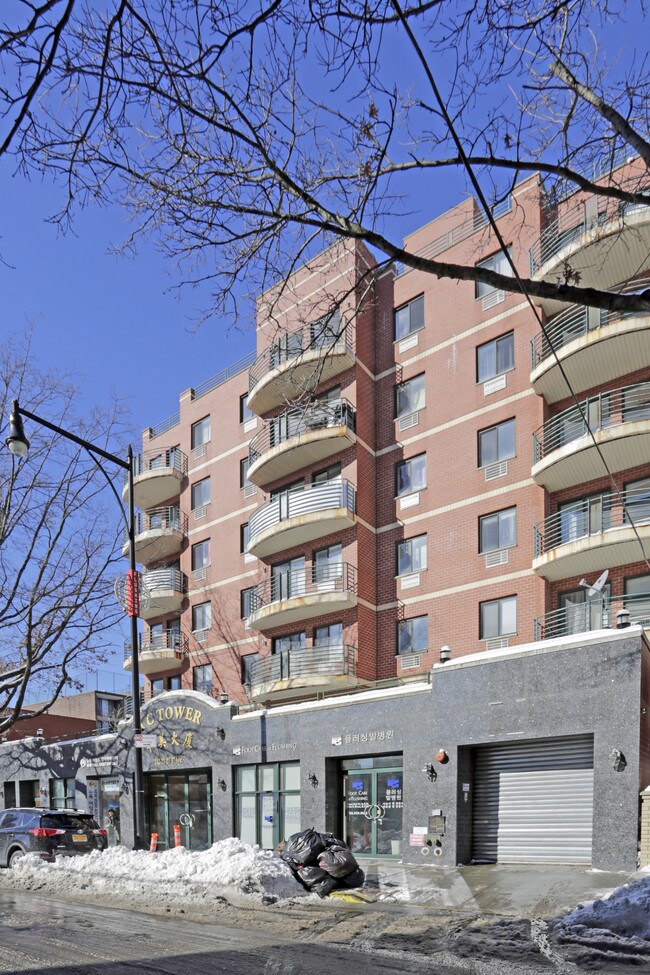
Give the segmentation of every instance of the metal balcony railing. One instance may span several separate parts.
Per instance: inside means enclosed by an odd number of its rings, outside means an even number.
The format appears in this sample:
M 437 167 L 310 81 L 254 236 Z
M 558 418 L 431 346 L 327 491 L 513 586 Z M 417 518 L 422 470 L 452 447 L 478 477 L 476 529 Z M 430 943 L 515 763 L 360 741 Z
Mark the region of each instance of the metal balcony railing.
M 349 563 L 337 563 L 312 564 L 302 569 L 278 574 L 257 585 L 251 594 L 250 606 L 251 616 L 264 607 L 287 600 L 302 597 L 334 592 L 356 594 L 356 568 Z
M 616 614 L 622 609 L 627 609 L 630 613 L 630 622 L 650 626 L 650 592 L 631 595 L 620 595 L 612 598 L 606 593 L 602 599 L 598 598 L 565 606 L 534 619 L 534 640 L 541 640 L 568 636 L 616 626 Z
M 151 449 L 134 456 L 133 461 L 133 472 L 135 477 L 151 471 L 172 469 L 182 476 L 186 475 L 188 470 L 188 459 L 186 454 L 177 447 L 172 448 Z M 124 478 L 126 484 L 128 480 L 128 473 L 125 473 Z
M 588 434 L 586 418 L 590 427 L 593 432 L 611 427 L 615 425 L 629 423 L 650 418 L 650 382 L 645 382 L 605 392 L 583 400 L 580 404 L 582 415 L 577 407 L 572 407 L 554 416 L 533 434 L 533 464 L 537 463 L 559 448 Z
M 346 508 L 354 514 L 356 507 L 356 487 L 346 479 L 337 478 L 326 482 L 308 485 L 298 490 L 294 490 L 278 495 L 253 513 L 249 520 L 249 548 L 254 545 L 257 538 L 270 528 L 294 517 L 336 508 Z
M 337 310 L 329 316 L 292 332 L 283 332 L 270 347 L 262 351 L 249 369 L 249 393 L 261 381 L 266 374 L 284 364 L 297 359 L 304 354 L 313 351 L 327 355 L 335 346 L 344 345 L 347 352 L 354 355 L 355 336 L 353 324 L 346 322 L 342 323 L 340 314 Z
M 149 593 L 154 594 L 158 592 L 171 590 L 175 592 L 185 593 L 187 586 L 187 580 L 185 576 L 179 569 L 168 567 L 164 568 L 154 569 L 143 572 L 143 582 L 144 586 Z
M 187 656 L 189 649 L 189 642 L 187 636 L 175 630 L 170 629 L 146 638 L 140 633 L 138 643 L 138 654 L 160 651 L 173 651 Z M 124 644 L 124 660 L 130 659 L 132 655 L 132 642 L 127 640 Z
M 541 362 L 566 345 L 589 332 L 607 325 L 640 316 L 645 313 L 637 312 L 621 312 L 573 305 L 553 318 L 546 327 L 546 334 L 540 332 L 531 341 L 531 368 L 535 369 Z M 624 294 L 646 289 L 650 287 L 650 277 L 644 277 L 613 289 L 618 293 Z
M 265 688 L 279 681 L 298 680 L 314 676 L 356 676 L 357 664 L 357 648 L 347 645 L 327 645 L 292 649 L 275 654 L 258 661 L 251 667 L 250 680 L 250 687 L 253 695 L 263 693 Z
M 187 515 L 174 506 L 167 506 L 144 512 L 140 512 L 136 514 L 135 532 L 136 536 L 149 531 L 161 530 L 170 532 L 179 531 L 186 535 L 188 523 Z M 125 540 L 129 539 L 125 532 Z
M 252 440 L 248 448 L 251 467 L 261 455 L 272 448 L 288 441 L 304 433 L 344 425 L 354 432 L 355 424 L 355 416 L 353 408 L 345 398 L 332 401 L 314 402 L 302 409 L 291 409 L 265 422 L 263 428 Z
M 548 517 L 534 528 L 534 557 L 539 557 L 563 545 L 589 536 L 632 525 L 650 524 L 650 491 L 644 492 L 633 489 L 621 492 L 622 502 L 618 497 L 607 494 L 579 500 Z
M 547 224 L 540 237 L 530 249 L 530 270 L 531 276 L 536 274 L 539 269 L 562 250 L 587 232 L 598 227 L 603 227 L 615 220 L 623 221 L 633 213 L 646 210 L 650 218 L 650 204 L 628 203 L 608 197 L 592 197 L 586 201 L 582 201 L 557 213 Z M 621 188 L 629 192 L 646 193 L 649 188 L 641 183 L 640 178 L 637 177 L 621 184 Z

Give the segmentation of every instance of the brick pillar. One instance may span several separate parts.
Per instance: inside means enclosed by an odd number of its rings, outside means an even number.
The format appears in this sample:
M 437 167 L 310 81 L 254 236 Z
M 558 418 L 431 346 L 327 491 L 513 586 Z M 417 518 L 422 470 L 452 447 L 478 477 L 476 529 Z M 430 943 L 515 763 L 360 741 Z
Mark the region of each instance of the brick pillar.
M 640 849 L 640 867 L 650 866 L 650 790 L 645 790 L 641 795 L 641 826 Z

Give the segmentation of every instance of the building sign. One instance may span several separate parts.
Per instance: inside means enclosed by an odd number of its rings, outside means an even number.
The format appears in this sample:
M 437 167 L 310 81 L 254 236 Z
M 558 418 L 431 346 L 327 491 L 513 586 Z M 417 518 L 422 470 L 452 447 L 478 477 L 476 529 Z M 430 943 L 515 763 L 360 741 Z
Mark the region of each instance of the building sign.
M 200 725 L 201 721 L 202 713 L 199 709 L 185 705 L 168 706 L 150 709 L 143 720 L 143 727 L 150 730 L 155 725 L 154 712 L 159 722 L 173 720 L 183 720 L 195 725 Z
M 332 737 L 331 741 L 332 745 L 336 746 L 374 742 L 383 741 L 389 741 L 394 739 L 394 730 L 391 729 L 377 731 L 354 733 L 346 732 L 345 734 Z
M 116 759 L 116 758 L 109 756 L 101 756 L 103 757 L 82 758 L 79 763 L 79 768 L 94 768 L 104 766 L 112 766 Z
M 297 749 L 297 742 L 289 742 L 285 743 L 269 743 L 265 745 L 258 744 L 253 746 L 243 746 L 239 745 L 233 747 L 233 755 L 237 756 L 266 753 L 266 755 L 280 753 L 291 753 Z
M 409 837 L 409 845 L 413 847 L 424 847 L 424 835 L 416 833 L 411 833 Z

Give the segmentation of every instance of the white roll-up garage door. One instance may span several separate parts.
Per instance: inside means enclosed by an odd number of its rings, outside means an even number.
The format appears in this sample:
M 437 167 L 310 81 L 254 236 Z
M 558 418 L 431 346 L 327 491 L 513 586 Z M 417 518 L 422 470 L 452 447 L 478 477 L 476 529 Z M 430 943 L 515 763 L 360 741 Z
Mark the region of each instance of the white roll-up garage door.
M 476 749 L 474 763 L 473 830 L 473 858 L 485 861 L 591 863 L 593 810 L 593 736 L 580 736 L 485 746 Z

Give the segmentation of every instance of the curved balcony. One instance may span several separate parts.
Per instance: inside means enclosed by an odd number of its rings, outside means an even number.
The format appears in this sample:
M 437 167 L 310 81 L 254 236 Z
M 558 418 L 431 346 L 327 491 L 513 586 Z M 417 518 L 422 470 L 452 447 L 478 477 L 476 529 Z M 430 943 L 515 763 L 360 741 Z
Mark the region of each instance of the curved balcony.
M 160 635 L 146 641 L 141 636 L 139 641 L 138 656 L 139 669 L 140 673 L 148 677 L 167 672 L 181 665 L 188 653 L 188 638 L 174 630 L 167 630 Z M 132 644 L 128 640 L 124 645 L 124 669 L 130 671 L 132 667 Z
M 151 510 L 136 516 L 135 537 L 136 559 L 144 565 L 158 562 L 180 553 L 183 540 L 187 533 L 187 516 L 178 510 L 175 505 Z M 124 536 L 123 553 L 126 558 L 129 552 L 128 538 Z
M 177 496 L 180 492 L 182 479 L 187 475 L 188 467 L 187 457 L 178 447 L 173 448 L 151 449 L 133 457 L 134 493 L 134 505 L 144 510 L 159 506 L 165 501 Z M 124 500 L 128 501 L 128 474 L 124 480 L 122 495 Z
M 342 324 L 338 311 L 327 319 L 316 322 L 296 331 L 282 333 L 271 346 L 259 355 L 249 370 L 249 408 L 261 415 L 295 398 L 296 389 L 307 389 L 330 380 L 353 366 L 355 359 L 355 339 L 353 326 L 349 323 Z
M 550 581 L 598 572 L 604 569 L 636 562 L 642 557 L 637 536 L 645 543 L 650 542 L 650 497 L 633 489 L 622 493 L 623 503 L 617 496 L 603 495 L 579 500 L 547 518 L 535 528 L 535 539 L 533 569 L 537 574 Z
M 270 656 L 256 662 L 251 668 L 250 681 L 250 695 L 253 702 L 294 697 L 310 691 L 326 691 L 344 690 L 357 685 L 357 651 L 355 647 L 344 645 L 328 645 L 320 647 L 294 649 Z
M 147 571 L 142 574 L 141 599 L 141 617 L 145 620 L 168 613 L 180 611 L 187 586 L 187 580 L 184 574 L 175 568 L 166 567 Z M 146 593 L 146 598 L 142 600 L 142 593 Z
M 297 571 L 284 573 L 268 579 L 256 586 L 251 596 L 251 613 L 246 620 L 246 628 L 262 631 L 333 613 L 340 613 L 356 606 L 356 569 L 348 563 L 338 563 L 330 565 L 314 565 Z
M 552 417 L 533 436 L 533 459 L 532 476 L 536 482 L 552 492 L 590 481 L 605 474 L 594 440 L 600 447 L 611 471 L 618 471 L 646 464 L 650 453 L 650 381 L 613 390 L 580 402 L 580 409 L 572 407 Z M 593 434 L 593 439 L 588 430 L 586 418 Z
M 546 226 L 539 239 L 530 250 L 530 271 L 532 279 L 549 281 L 564 280 L 564 270 L 567 266 L 583 287 L 609 288 L 628 277 L 631 269 L 646 267 L 650 248 L 650 205 L 625 203 L 606 197 L 591 196 L 586 200 L 561 210 Z M 548 313 L 559 310 L 563 304 L 555 299 L 537 299 Z M 632 192 L 647 192 L 647 188 L 638 185 L 638 179 L 627 187 Z
M 356 489 L 348 480 L 337 478 L 327 482 L 308 485 L 301 489 L 280 494 L 255 511 L 249 519 L 249 542 L 247 552 L 259 559 L 350 527 L 355 525 Z
M 263 428 L 252 440 L 249 447 L 250 466 L 248 472 L 249 481 L 261 487 L 265 486 L 312 464 L 321 462 L 353 445 L 357 440 L 354 432 L 355 415 L 352 407 L 345 398 L 333 401 L 316 401 L 301 409 L 291 409 L 265 422 Z
M 560 370 L 561 364 L 574 390 L 578 392 L 604 384 L 631 371 L 631 363 L 635 369 L 650 366 L 650 313 L 632 312 L 625 314 L 580 306 L 571 306 L 547 323 L 546 334 L 539 332 L 531 342 L 531 385 L 550 404 L 568 396 L 568 389 Z M 650 288 L 650 276 L 630 282 L 616 291 L 623 294 Z
M 565 637 L 570 635 L 591 632 L 596 630 L 616 628 L 617 613 L 624 608 L 630 612 L 630 624 L 640 624 L 650 628 L 650 592 L 638 594 L 612 597 L 605 593 L 603 597 L 562 607 L 534 619 L 534 640 L 540 640 Z

